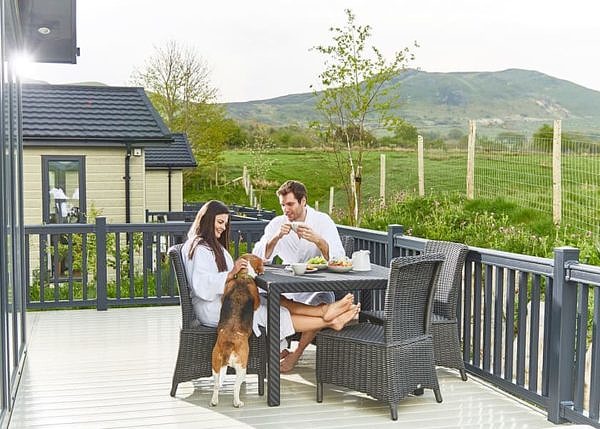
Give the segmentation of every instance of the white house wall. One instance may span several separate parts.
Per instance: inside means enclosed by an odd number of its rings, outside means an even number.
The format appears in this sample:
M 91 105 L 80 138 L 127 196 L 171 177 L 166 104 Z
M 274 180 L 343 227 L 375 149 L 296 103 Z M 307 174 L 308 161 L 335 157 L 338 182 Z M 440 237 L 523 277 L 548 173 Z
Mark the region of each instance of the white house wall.
M 126 148 L 58 148 L 24 147 L 24 218 L 25 224 L 42 224 L 42 155 L 85 156 L 86 203 L 87 211 L 89 213 L 93 207 L 101 211 L 101 215 L 106 217 L 108 223 L 125 223 L 125 217 L 125 164 Z M 145 218 L 144 163 L 144 156 L 130 156 L 130 189 L 131 223 L 143 223 Z
M 168 197 L 169 187 L 168 170 L 147 170 L 145 175 L 146 187 L 146 206 L 149 211 L 169 211 L 169 204 Z M 172 170 L 171 175 L 171 211 L 183 211 L 183 179 L 182 170 Z

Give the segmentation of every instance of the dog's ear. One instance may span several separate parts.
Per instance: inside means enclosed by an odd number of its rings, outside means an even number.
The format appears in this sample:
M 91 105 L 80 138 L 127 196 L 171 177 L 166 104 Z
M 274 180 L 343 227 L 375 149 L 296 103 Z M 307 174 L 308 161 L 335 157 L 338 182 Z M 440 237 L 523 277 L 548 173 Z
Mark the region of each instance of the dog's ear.
M 262 258 L 252 254 L 245 254 L 240 257 L 246 259 L 247 259 L 250 264 L 254 270 L 257 274 L 263 274 L 265 270 L 264 269 L 264 263 L 262 259 Z

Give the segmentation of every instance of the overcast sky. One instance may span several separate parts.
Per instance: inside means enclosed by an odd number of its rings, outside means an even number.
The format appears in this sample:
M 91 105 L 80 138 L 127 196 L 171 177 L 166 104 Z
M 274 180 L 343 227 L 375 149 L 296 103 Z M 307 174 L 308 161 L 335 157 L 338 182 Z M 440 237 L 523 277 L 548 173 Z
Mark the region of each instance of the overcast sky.
M 216 1 L 182 0 L 77 0 L 77 43 L 81 50 L 77 65 L 37 64 L 29 77 L 53 83 L 95 81 L 113 85 L 129 85 L 133 69 L 143 67 L 145 59 L 152 55 L 155 46 L 162 46 L 171 39 L 196 49 L 209 65 L 213 85 L 219 89 L 219 102 L 244 101 L 310 91 L 310 84 L 318 84 L 318 74 L 323 70 L 323 58 L 309 48 L 319 44 L 326 44 L 332 41 L 328 27 L 345 24 L 344 8 L 352 9 L 359 23 L 373 26 L 373 44 L 389 57 L 396 51 L 417 41 L 416 60 L 412 65 L 428 72 L 477 71 L 495 71 L 513 68 L 535 70 L 600 91 L 600 3 L 596 0 L 410 0 L 220 0 Z

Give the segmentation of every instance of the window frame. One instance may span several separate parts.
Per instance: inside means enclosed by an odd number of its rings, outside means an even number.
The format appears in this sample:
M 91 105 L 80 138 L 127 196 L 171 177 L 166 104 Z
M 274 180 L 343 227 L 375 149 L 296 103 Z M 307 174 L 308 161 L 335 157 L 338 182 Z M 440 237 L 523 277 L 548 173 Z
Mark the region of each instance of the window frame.
M 49 186 L 49 162 L 56 161 L 79 161 L 79 175 L 78 179 L 79 183 L 79 208 L 80 212 L 79 223 L 86 223 L 86 192 L 85 171 L 86 173 L 85 159 L 85 155 L 41 155 L 42 169 L 42 222 L 45 224 L 49 223 L 50 217 L 50 209 L 49 205 L 50 201 L 50 197 L 48 192 Z

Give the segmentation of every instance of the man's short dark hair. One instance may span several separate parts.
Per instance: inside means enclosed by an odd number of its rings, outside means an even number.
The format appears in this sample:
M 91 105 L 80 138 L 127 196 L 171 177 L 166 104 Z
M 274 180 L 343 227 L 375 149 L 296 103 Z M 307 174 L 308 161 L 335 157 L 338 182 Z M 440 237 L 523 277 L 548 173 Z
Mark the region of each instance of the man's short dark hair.
M 293 193 L 298 202 L 301 202 L 302 198 L 307 198 L 307 192 L 306 188 L 304 184 L 298 181 L 292 180 L 288 180 L 280 186 L 276 193 L 279 196 L 284 196 L 290 193 Z

